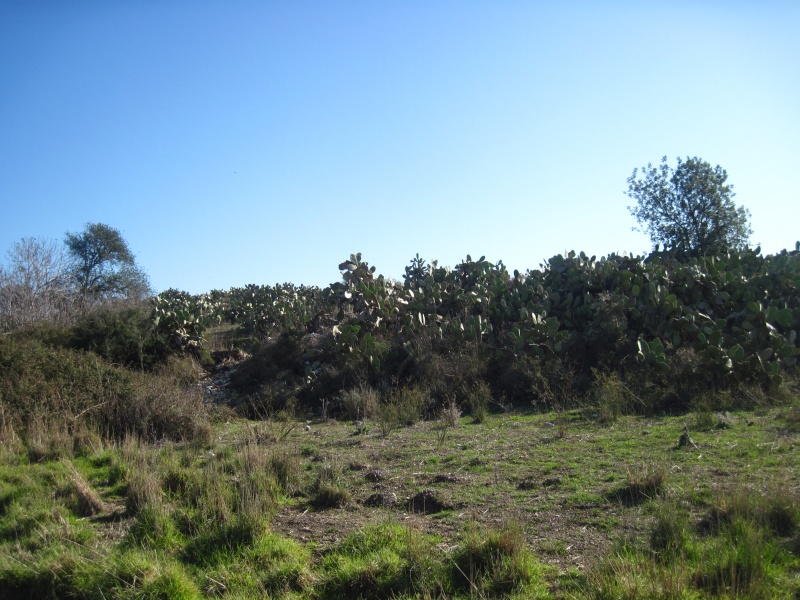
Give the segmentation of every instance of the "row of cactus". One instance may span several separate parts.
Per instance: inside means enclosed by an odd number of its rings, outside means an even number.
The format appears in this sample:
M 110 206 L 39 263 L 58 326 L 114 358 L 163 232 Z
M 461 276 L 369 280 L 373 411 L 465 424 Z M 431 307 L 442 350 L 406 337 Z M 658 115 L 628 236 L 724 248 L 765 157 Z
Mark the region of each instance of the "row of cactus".
M 373 369 L 380 370 L 388 348 L 397 344 L 413 355 L 420 340 L 431 337 L 482 344 L 490 351 L 511 357 L 527 354 L 567 358 L 579 351 L 588 369 L 599 365 L 614 368 L 621 360 L 635 360 L 659 370 L 668 370 L 669 357 L 682 347 L 691 348 L 712 377 L 780 383 L 785 369 L 795 367 L 800 356 L 800 243 L 794 251 L 762 256 L 759 248 L 683 262 L 656 253 L 646 258 L 613 254 L 599 259 L 572 252 L 549 259 L 538 269 L 509 273 L 502 263 L 468 257 L 451 270 L 415 256 L 405 270 L 402 283 L 381 276 L 356 253 L 339 265 L 341 280 L 323 289 L 295 285 L 249 286 L 197 297 L 170 292 L 157 297 L 155 315 L 169 327 L 177 327 L 181 338 L 195 339 L 203 325 L 224 319 L 264 336 L 290 331 L 330 330 L 332 349 L 360 355 Z
M 152 319 L 154 328 L 160 333 L 165 335 L 179 348 L 183 349 L 190 346 L 202 344 L 204 331 L 210 326 L 220 323 L 223 317 L 220 311 L 221 301 L 213 294 L 193 295 L 179 290 L 171 289 L 156 296 L 152 301 Z

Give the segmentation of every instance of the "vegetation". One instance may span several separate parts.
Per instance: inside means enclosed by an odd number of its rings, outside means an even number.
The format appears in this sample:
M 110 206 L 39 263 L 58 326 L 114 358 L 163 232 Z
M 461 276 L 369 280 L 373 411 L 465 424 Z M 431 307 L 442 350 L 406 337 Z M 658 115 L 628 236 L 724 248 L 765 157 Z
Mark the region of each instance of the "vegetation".
M 244 398 L 267 394 L 278 410 L 290 399 L 315 410 L 323 401 L 343 400 L 340 413 L 351 412 L 352 399 L 340 392 L 365 386 L 380 389 L 418 387 L 430 398 L 421 404 L 422 414 L 431 415 L 453 402 L 479 417 L 490 397 L 562 408 L 613 375 L 618 394 L 624 389 L 626 409 L 644 413 L 685 408 L 702 392 L 754 384 L 766 391 L 778 389 L 800 356 L 796 332 L 800 327 L 800 253 L 796 250 L 763 257 L 757 248 L 684 261 L 656 254 L 646 258 L 614 255 L 599 259 L 576 253 L 551 258 L 539 270 L 509 274 L 501 262 L 468 259 L 450 270 L 416 257 L 406 269 L 403 285 L 380 276 L 357 255 L 340 265 L 343 280 L 324 289 L 283 286 L 251 287 L 196 296 L 171 291 L 157 298 L 154 311 L 158 332 L 182 349 L 203 344 L 203 331 L 226 321 L 244 337 L 261 341 L 248 367 L 241 369 L 232 383 Z
M 655 253 L 648 257 L 560 255 L 525 273 L 508 273 L 503 264 L 470 257 L 450 270 L 415 256 L 400 283 L 383 277 L 357 253 L 339 265 L 341 280 L 323 289 L 289 284 L 238 288 L 195 295 L 171 289 L 148 300 L 139 300 L 131 253 L 117 230 L 96 224 L 66 239 L 73 268 L 53 244 L 25 239 L 12 249 L 10 265 L 0 276 L 0 598 L 342 598 L 792 598 L 800 596 L 800 502 L 797 471 L 800 412 L 797 395 L 800 316 L 800 247 L 773 255 L 740 246 L 732 237 L 710 251 Z
M 146 275 L 136 266 L 134 256 L 119 231 L 107 225 L 99 223 L 89 223 L 80 234 L 67 233 L 65 243 L 72 262 L 70 274 L 77 289 L 78 296 L 84 305 L 104 299 L 113 298 L 142 297 L 149 294 L 149 286 Z
M 800 499 L 797 492 L 798 432 L 786 407 L 731 412 L 729 428 L 691 431 L 696 448 L 676 445 L 687 416 L 622 416 L 611 426 L 594 417 L 596 405 L 565 411 L 565 432 L 551 426 L 559 413 L 516 410 L 488 415 L 482 424 L 462 416 L 442 444 L 438 419 L 384 433 L 377 429 L 357 434 L 351 422 L 312 420 L 309 430 L 298 428 L 279 441 L 265 422 L 219 421 L 205 440 L 150 444 L 131 435 L 115 443 L 64 444 L 61 454 L 42 455 L 5 437 L 0 470 L 0 597 L 138 597 L 411 598 L 739 598 L 793 598 L 800 592 Z
M 628 195 L 638 203 L 629 209 L 638 222 L 650 236 L 657 252 L 660 244 L 667 251 L 686 257 L 715 255 L 744 248 L 752 232 L 748 224 L 749 212 L 743 207 L 737 207 L 733 202 L 732 186 L 727 184 L 727 172 L 718 165 L 712 169 L 710 164 L 698 158 L 677 159 L 677 168 L 671 169 L 665 156 L 658 168 L 649 164 L 642 169 L 642 178 L 638 179 L 636 169 L 628 180 Z

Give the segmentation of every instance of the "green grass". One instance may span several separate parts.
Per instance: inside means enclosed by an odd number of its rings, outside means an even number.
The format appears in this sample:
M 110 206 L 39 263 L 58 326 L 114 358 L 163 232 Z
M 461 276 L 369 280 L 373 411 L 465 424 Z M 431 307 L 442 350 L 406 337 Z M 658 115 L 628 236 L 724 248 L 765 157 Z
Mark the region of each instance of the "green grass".
M 618 414 L 612 424 L 573 410 L 561 416 L 563 427 L 549 426 L 559 415 L 524 412 L 488 413 L 480 424 L 464 416 L 441 437 L 439 419 L 395 426 L 388 434 L 376 426 L 354 437 L 350 422 L 325 421 L 294 428 L 282 440 L 259 425 L 233 419 L 215 426 L 211 443 L 163 442 L 154 445 L 131 437 L 115 445 L 63 446 L 63 452 L 31 455 L 24 446 L 5 446 L 0 454 L 0 598 L 36 597 L 129 598 L 417 598 L 793 598 L 800 594 L 800 503 L 798 499 L 800 436 L 791 408 L 728 413 L 725 427 L 695 428 L 694 416 L 631 417 Z M 445 507 L 440 511 L 411 511 L 408 499 L 423 493 Z M 376 493 L 397 502 L 372 508 L 364 502 Z M 688 421 L 695 448 L 676 445 Z

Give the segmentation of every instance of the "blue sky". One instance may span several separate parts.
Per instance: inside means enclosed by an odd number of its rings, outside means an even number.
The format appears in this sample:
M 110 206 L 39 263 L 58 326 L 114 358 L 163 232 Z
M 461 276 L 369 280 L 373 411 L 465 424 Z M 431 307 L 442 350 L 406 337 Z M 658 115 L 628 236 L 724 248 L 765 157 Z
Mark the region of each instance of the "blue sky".
M 726 168 L 739 202 L 752 212 L 753 241 L 769 253 L 792 247 L 800 237 L 800 195 L 797 176 L 800 147 L 800 4 L 792 2 L 585 2 L 363 1 L 317 2 L 106 1 L 38 2 L 0 0 L 0 254 L 22 237 L 59 239 L 93 221 L 119 228 L 157 291 L 173 287 L 196 293 L 245 285 L 287 282 L 325 285 L 339 279 L 338 263 L 357 251 L 382 274 L 399 278 L 414 254 L 452 266 L 471 253 L 523 271 L 570 249 L 595 254 L 648 251 L 649 239 L 632 228 L 626 181 L 633 169 L 666 157 L 697 156 Z

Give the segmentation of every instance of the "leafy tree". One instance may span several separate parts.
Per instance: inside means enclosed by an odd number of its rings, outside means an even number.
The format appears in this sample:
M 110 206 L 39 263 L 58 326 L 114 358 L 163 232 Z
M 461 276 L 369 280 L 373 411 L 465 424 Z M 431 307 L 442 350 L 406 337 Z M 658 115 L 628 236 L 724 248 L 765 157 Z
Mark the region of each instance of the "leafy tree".
M 660 244 L 666 250 L 686 257 L 718 254 L 745 247 L 752 232 L 748 224 L 749 212 L 743 207 L 737 207 L 733 202 L 733 186 L 726 183 L 728 173 L 718 165 L 712 168 L 710 164 L 698 158 L 677 159 L 677 167 L 673 170 L 667 163 L 667 158 L 663 156 L 661 166 L 655 167 L 649 164 L 641 170 L 641 179 L 636 168 L 627 180 L 629 187 L 626 195 L 636 200 L 637 205 L 628 208 L 642 229 L 633 228 L 648 233 L 657 252 Z
M 79 296 L 84 305 L 100 300 L 118 298 L 142 298 L 150 292 L 149 283 L 146 275 L 135 263 L 134 255 L 118 230 L 102 223 L 89 223 L 83 232 L 78 234 L 66 233 L 66 245 L 72 261 L 72 274 Z

